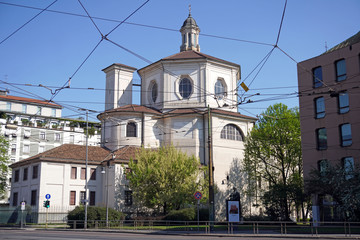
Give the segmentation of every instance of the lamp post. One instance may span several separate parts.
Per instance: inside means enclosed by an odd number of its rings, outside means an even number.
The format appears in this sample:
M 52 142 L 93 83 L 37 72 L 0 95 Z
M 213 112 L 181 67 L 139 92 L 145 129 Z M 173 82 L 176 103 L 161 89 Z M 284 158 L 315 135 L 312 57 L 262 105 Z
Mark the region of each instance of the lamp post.
M 106 165 L 105 170 L 102 170 L 101 174 L 105 174 L 105 179 L 106 185 L 105 183 L 106 191 L 105 201 L 106 207 L 106 227 L 108 227 L 109 217 L 109 211 L 108 207 L 109 203 L 109 174 L 110 164 L 110 160 L 108 160 Z M 116 156 L 113 152 L 112 155 L 112 160 L 114 160 Z
M 81 108 L 80 107 L 79 111 L 85 111 L 86 115 L 86 149 L 85 166 L 85 197 L 84 202 L 85 206 L 84 229 L 87 229 L 87 217 L 88 197 L 87 198 L 88 194 L 87 192 L 88 188 L 88 180 L 87 176 L 88 176 L 87 172 L 88 164 L 88 113 L 91 112 L 97 112 L 92 110 Z

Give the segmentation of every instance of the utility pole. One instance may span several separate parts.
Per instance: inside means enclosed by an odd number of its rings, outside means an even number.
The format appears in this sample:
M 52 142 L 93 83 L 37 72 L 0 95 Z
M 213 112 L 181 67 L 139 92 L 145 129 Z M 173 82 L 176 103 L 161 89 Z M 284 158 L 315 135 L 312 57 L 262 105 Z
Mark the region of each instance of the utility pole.
M 209 159 L 208 157 L 209 177 L 209 210 L 210 230 L 213 228 L 214 220 L 215 220 L 214 213 L 214 181 L 213 170 L 214 170 L 212 158 L 212 138 L 211 140 L 212 132 L 211 117 L 211 113 L 209 105 L 208 106 L 208 153 Z
M 85 214 L 84 225 L 84 229 L 87 229 L 87 216 L 88 198 L 88 176 L 87 172 L 88 164 L 88 112 L 95 112 L 95 111 L 87 109 L 80 108 L 79 110 L 81 111 L 85 111 L 86 115 L 86 150 L 85 167 L 85 197 L 84 201 L 85 207 Z

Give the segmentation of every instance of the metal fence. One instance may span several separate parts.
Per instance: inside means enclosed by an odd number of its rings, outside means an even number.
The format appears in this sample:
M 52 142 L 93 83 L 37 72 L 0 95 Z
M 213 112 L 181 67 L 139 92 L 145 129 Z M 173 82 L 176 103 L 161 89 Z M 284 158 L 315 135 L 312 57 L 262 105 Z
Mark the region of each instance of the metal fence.
M 280 235 L 299 234 L 303 234 L 319 236 L 325 234 L 339 234 L 345 236 L 360 235 L 360 222 L 319 222 L 315 224 L 310 222 L 303 222 L 263 221 L 245 221 L 232 223 L 224 221 L 219 222 L 199 221 L 175 221 L 153 220 L 121 220 L 115 221 L 111 220 L 107 221 L 103 220 L 88 220 L 86 228 L 91 229 L 130 231 L 172 232 L 203 233 L 207 234 L 211 233 L 228 234 L 248 234 L 252 235 L 265 234 L 276 234 Z M 19 208 L 7 207 L 5 208 L 0 208 L 0 224 L 3 226 L 26 227 L 49 228 L 78 229 L 84 228 L 84 221 L 67 221 L 67 213 L 73 209 L 55 208 L 53 207 L 49 209 L 43 208 L 39 209 L 28 207 L 23 211 Z

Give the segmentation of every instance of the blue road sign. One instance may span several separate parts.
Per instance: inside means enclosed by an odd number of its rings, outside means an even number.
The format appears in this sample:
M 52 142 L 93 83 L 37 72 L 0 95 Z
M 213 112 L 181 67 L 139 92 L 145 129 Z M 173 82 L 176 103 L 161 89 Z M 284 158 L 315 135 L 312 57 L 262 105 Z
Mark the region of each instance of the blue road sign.
M 51 195 L 50 194 L 46 194 L 45 198 L 48 199 L 52 198 L 51 197 Z

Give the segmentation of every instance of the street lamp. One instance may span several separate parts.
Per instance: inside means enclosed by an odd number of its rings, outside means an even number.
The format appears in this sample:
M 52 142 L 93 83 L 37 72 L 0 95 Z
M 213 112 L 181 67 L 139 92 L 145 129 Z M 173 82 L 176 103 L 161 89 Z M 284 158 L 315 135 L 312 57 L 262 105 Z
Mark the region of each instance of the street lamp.
M 87 176 L 88 176 L 87 172 L 88 162 L 88 113 L 91 112 L 95 113 L 96 111 L 91 110 L 82 108 L 81 108 L 77 110 L 79 110 L 80 111 L 85 111 L 86 115 L 86 150 L 85 167 L 85 197 L 84 201 L 85 207 L 85 214 L 84 225 L 84 229 L 88 228 L 87 227 L 87 216 L 88 196 L 87 198 L 88 194 L 87 192 L 88 188 L 88 180 Z
M 108 219 L 109 208 L 108 210 L 109 200 L 109 179 L 108 181 L 109 177 L 110 161 L 108 159 L 106 167 L 100 172 L 103 174 L 107 174 L 105 175 L 106 181 L 106 194 L 105 198 L 106 206 L 106 227 L 108 227 L 109 217 Z M 110 160 L 114 160 L 116 156 L 113 152 L 112 154 L 112 159 Z

